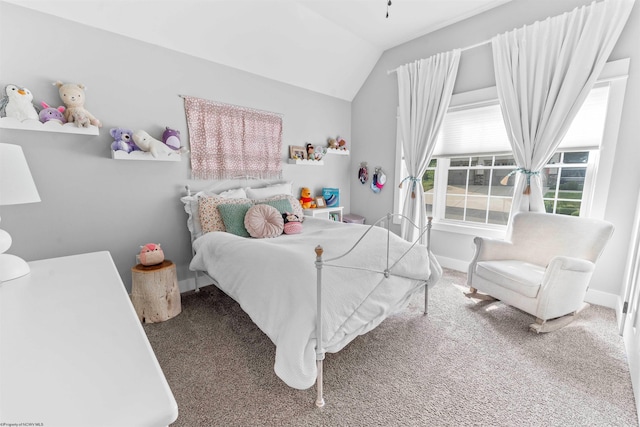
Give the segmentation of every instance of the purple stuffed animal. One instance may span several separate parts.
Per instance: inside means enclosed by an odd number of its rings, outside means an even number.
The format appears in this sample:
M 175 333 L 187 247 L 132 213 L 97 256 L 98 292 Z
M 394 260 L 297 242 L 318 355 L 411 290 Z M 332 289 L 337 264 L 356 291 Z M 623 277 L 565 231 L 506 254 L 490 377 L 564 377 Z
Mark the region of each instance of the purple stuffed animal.
M 180 132 L 176 130 L 167 127 L 163 133 L 162 138 L 162 142 L 174 150 L 180 150 L 181 147 Z
M 133 140 L 133 133 L 131 130 L 119 128 L 113 128 L 110 130 L 110 134 L 114 139 L 113 143 L 111 144 L 111 148 L 114 152 L 120 150 L 128 153 L 139 149 L 135 144 Z
M 65 106 L 60 106 L 56 108 L 50 106 L 42 100 L 41 104 L 43 108 L 39 114 L 39 119 L 41 123 L 45 123 L 49 121 L 55 121 L 61 124 L 66 123 L 66 119 L 65 119 L 63 114 L 65 110 Z

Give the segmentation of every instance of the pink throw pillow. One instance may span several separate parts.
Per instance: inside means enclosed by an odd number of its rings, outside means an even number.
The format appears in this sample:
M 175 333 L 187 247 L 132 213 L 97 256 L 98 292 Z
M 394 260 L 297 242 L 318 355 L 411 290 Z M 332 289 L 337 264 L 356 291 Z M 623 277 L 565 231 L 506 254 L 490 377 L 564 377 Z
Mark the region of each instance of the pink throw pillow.
M 245 227 L 251 236 L 255 238 L 270 238 L 279 236 L 283 233 L 284 221 L 281 213 L 274 207 L 262 204 L 251 206 L 247 212 L 244 219 Z

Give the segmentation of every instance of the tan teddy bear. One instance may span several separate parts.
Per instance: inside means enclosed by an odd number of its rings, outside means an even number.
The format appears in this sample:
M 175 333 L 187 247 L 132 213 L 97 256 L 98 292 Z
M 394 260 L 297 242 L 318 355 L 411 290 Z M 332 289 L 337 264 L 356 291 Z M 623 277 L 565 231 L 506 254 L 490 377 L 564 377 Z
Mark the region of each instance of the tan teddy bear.
M 63 83 L 61 81 L 57 81 L 52 84 L 59 88 L 59 95 L 66 108 L 63 114 L 68 123 L 75 122 L 78 127 L 89 127 L 90 125 L 94 125 L 98 127 L 102 126 L 101 122 L 88 111 L 84 108 L 85 96 L 85 87 L 83 84 Z

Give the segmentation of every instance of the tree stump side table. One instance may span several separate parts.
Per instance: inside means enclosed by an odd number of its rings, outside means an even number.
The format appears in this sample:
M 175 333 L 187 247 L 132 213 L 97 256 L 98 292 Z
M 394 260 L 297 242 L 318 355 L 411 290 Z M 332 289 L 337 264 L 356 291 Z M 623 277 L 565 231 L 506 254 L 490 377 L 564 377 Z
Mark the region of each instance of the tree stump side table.
M 133 305 L 140 321 L 146 323 L 155 323 L 164 321 L 173 318 L 181 312 L 181 298 L 177 281 L 176 268 L 174 263 L 168 260 L 164 260 L 161 264 L 149 266 L 138 264 L 132 268 L 132 294 L 131 296 Z

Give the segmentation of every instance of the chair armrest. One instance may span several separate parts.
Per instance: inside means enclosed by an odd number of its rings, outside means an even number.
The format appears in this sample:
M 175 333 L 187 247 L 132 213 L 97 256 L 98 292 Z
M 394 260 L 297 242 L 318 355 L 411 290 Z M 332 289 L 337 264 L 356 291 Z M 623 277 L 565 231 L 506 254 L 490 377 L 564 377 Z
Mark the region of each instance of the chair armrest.
M 595 269 L 595 264 L 588 260 L 564 256 L 557 256 L 552 258 L 547 268 L 547 272 L 545 276 L 549 274 L 556 269 L 569 270 L 577 272 L 590 273 Z
M 474 263 L 480 261 L 490 260 L 513 259 L 514 246 L 511 242 L 503 240 L 479 237 L 475 237 L 473 242 L 474 242 L 476 251 L 471 263 Z
M 596 264 L 587 260 L 563 256 L 558 256 L 553 258 L 547 267 L 538 296 L 538 306 L 536 312 L 537 317 L 544 320 L 555 318 L 578 310 L 583 303 L 586 291 Z

